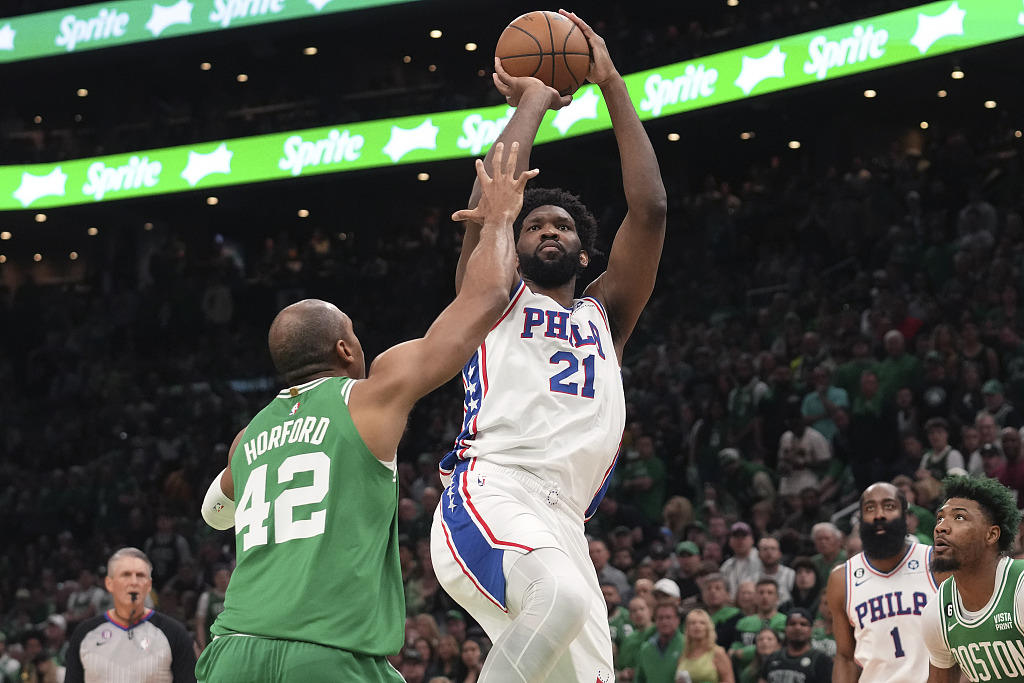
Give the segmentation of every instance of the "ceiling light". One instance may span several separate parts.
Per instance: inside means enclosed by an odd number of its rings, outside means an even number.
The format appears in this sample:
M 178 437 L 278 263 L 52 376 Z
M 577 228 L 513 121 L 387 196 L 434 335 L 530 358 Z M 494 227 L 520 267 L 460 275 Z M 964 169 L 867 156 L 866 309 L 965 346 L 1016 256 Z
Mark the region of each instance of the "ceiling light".
M 958 68 L 954 68 L 954 69 L 951 73 L 951 78 L 956 80 L 963 79 L 965 74 L 962 70 Z
M 43 119 L 41 115 L 37 115 L 33 118 L 34 123 L 38 124 L 42 123 Z
M 864 97 L 867 98 L 874 98 L 877 96 L 877 92 L 872 89 L 868 89 L 863 92 Z
M 144 223 L 143 228 L 145 231 L 151 231 L 154 227 L 153 223 L 149 222 L 145 222 L 147 223 Z
M 677 133 L 673 132 L 668 134 L 667 137 L 668 140 L 674 142 L 679 140 L 681 136 Z
M 418 180 L 422 182 L 429 180 L 430 176 L 429 173 L 424 172 L 420 172 L 422 173 L 417 174 L 417 180 Z
M 734 7 L 738 6 L 739 2 L 738 0 L 727 0 L 726 4 L 730 7 Z
M 747 132 L 741 132 L 740 136 L 742 140 L 747 140 L 755 138 L 755 134 L 752 130 Z
M 437 29 L 433 29 L 435 30 L 431 30 L 429 34 L 431 38 L 437 39 L 442 37 L 442 31 Z
M 69 255 L 69 259 L 73 261 L 78 259 L 78 252 L 72 251 Z
M 939 90 L 936 95 L 940 98 L 945 98 L 948 94 L 946 90 Z
M 407 55 L 405 56 L 404 56 L 402 61 L 407 64 L 411 62 L 412 60 L 411 56 Z
M 47 215 L 43 213 L 37 213 L 34 218 L 37 223 L 41 223 L 46 222 L 47 218 Z
M 437 69 L 436 65 L 432 64 L 428 66 L 428 71 L 433 72 L 435 72 Z
M 42 259 L 42 257 L 40 253 L 35 253 L 33 256 L 33 260 L 36 262 L 40 262 Z
M 992 100 L 988 100 L 984 103 L 984 107 L 988 109 L 992 109 L 996 108 L 997 104 L 996 101 Z
M 924 130 L 929 128 L 929 123 L 926 121 L 921 121 L 919 125 L 922 130 Z
M 245 74 L 243 73 L 239 73 L 236 78 L 238 82 L 242 83 L 247 82 L 249 77 Z
M 98 229 L 95 227 L 91 227 L 87 229 L 87 234 L 91 236 L 94 236 L 98 234 Z
M 208 205 L 213 206 L 218 204 L 219 200 L 216 196 L 211 196 L 207 197 L 206 202 Z
M 77 90 L 77 96 L 82 98 L 87 97 L 89 93 L 87 89 L 83 88 L 81 88 Z
M 303 218 L 305 218 L 309 216 L 309 211 L 306 209 L 299 209 L 297 213 L 298 217 Z
M 792 140 L 788 143 L 788 147 L 791 149 L 798 149 L 801 147 L 801 143 L 796 140 Z
M 3 231 L 1 232 L 0 233 L 0 240 L 10 240 L 12 236 L 12 234 L 8 231 Z
M 6 255 L 0 254 L 0 264 L 6 263 L 7 259 Z
M 465 50 L 471 52 L 476 51 L 478 47 L 479 46 L 475 43 L 471 42 L 465 44 Z
M 304 48 L 303 53 L 304 55 L 311 56 L 318 54 L 318 50 L 315 46 L 311 46 Z
M 200 69 L 204 71 L 208 71 L 212 69 L 212 64 L 209 62 L 204 62 L 200 64 Z

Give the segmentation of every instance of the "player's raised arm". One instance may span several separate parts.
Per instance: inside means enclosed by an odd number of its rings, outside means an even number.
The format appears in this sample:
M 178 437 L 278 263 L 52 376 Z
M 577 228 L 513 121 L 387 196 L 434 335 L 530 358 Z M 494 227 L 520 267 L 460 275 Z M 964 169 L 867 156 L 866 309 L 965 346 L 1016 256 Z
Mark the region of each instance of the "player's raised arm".
M 506 97 L 507 104 L 517 109 L 484 159 L 484 168 L 490 168 L 497 143 L 502 143 L 507 150 L 513 142 L 519 145 L 516 173 L 522 173 L 529 168 L 530 154 L 537 133 L 544 116 L 548 109 L 556 110 L 571 102 L 571 96 L 560 96 L 557 91 L 535 78 L 529 77 L 514 77 L 507 74 L 501 66 L 499 59 L 495 58 L 495 71 L 493 78 L 497 90 Z M 466 221 L 465 234 L 456 273 L 456 293 L 460 291 L 465 275 L 466 263 L 479 242 L 481 225 L 477 220 L 471 218 Z M 481 198 L 481 184 L 478 176 L 473 186 L 468 205 L 470 210 L 475 209 Z
M 492 171 L 489 177 L 480 159 L 476 163 L 481 196 L 477 206 L 455 213 L 455 220 L 475 220 L 481 224 L 479 243 L 466 263 L 464 286 L 453 301 L 432 324 L 423 338 L 400 344 L 381 354 L 373 363 L 367 378 L 353 389 L 350 411 L 362 438 L 373 453 L 383 460 L 393 458 L 409 412 L 416 400 L 455 376 L 473 354 L 509 303 L 508 293 L 517 278 L 512 225 L 521 208 L 526 182 L 538 174 L 536 170 L 516 174 L 518 145 L 513 142 L 506 157 L 502 143 L 498 143 L 492 159 Z
M 610 322 L 617 349 L 620 353 L 653 290 L 663 245 L 666 225 L 667 200 L 659 165 L 650 140 L 630 100 L 625 83 L 613 64 L 604 40 L 588 25 L 573 13 L 562 10 L 562 14 L 578 25 L 590 43 L 592 59 L 588 80 L 599 86 L 609 111 L 620 156 L 627 213 L 614 239 L 606 272 L 589 286 L 587 292 L 602 301 L 609 312 Z
M 846 606 L 846 567 L 845 563 L 833 568 L 829 576 L 826 591 L 826 599 L 833 618 L 833 630 L 837 648 L 834 663 L 832 677 L 833 683 L 854 683 L 860 679 L 861 670 L 854 659 L 855 651 L 855 636 L 853 627 L 848 620 Z

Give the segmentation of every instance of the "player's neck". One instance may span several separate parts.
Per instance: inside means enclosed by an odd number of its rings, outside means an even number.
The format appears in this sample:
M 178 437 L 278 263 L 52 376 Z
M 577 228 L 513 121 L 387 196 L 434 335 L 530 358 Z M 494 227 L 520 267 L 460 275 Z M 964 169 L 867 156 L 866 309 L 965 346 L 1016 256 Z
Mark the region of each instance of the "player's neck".
M 575 291 L 576 277 L 572 278 L 570 281 L 563 284 L 549 287 L 542 286 L 531 280 L 524 277 L 524 281 L 531 291 L 537 294 L 543 295 L 553 299 L 565 308 L 571 308 L 575 297 Z
M 973 566 L 956 570 L 953 574 L 964 609 L 971 612 L 976 612 L 984 608 L 992 597 L 995 586 L 997 568 L 1002 556 L 997 555 L 993 557 L 986 557 Z

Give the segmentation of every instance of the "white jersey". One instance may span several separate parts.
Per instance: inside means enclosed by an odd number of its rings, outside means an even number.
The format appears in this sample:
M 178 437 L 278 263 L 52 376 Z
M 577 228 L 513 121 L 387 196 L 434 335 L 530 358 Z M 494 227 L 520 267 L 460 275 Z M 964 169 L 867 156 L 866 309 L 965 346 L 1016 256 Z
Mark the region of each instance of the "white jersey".
M 558 496 L 567 499 L 588 518 L 594 513 L 615 462 L 626 416 L 621 374 L 604 307 L 593 297 L 578 298 L 568 310 L 547 296 L 536 294 L 520 281 L 507 310 L 463 370 L 463 382 L 466 390 L 463 428 L 451 452 L 440 463 L 445 483 L 459 461 L 474 458 L 499 465 L 521 468 L 558 487 Z
M 929 653 L 922 640 L 925 627 L 925 607 L 936 598 L 938 588 L 929 569 L 932 547 L 914 542 L 901 562 L 890 572 L 884 573 L 874 568 L 862 552 L 845 562 L 847 593 L 846 614 L 854 629 L 855 645 L 854 659 L 862 668 L 861 681 L 886 681 L 910 683 L 927 681 L 929 673 Z

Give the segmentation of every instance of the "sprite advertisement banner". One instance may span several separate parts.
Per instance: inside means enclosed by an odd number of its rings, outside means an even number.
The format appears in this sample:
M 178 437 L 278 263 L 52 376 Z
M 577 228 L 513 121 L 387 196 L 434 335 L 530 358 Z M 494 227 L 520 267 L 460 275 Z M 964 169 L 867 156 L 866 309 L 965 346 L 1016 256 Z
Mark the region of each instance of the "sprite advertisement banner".
M 0 167 L 0 210 L 55 207 L 354 170 L 477 156 L 485 153 L 511 117 L 513 109 L 502 106 L 412 116 L 48 164 Z M 642 120 L 662 117 L 1001 41 L 1024 35 L 1024 0 L 948 0 L 626 76 L 629 93 Z M 546 115 L 536 140 L 538 145 L 611 128 L 611 122 L 599 89 L 589 84 L 576 93 L 570 106 Z
M 0 64 L 10 62 L 208 32 L 416 1 L 412 0 L 175 0 L 122 0 L 115 2 L 89 5 L 60 10 L 0 19 Z

